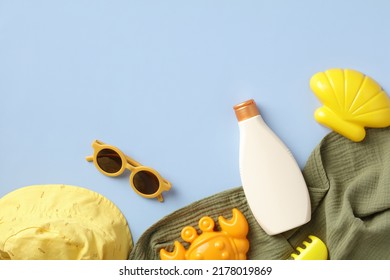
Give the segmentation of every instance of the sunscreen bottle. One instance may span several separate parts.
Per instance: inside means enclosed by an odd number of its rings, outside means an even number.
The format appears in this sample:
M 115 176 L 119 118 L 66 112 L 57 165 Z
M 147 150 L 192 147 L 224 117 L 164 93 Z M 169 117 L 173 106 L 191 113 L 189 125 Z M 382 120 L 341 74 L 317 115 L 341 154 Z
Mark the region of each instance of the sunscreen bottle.
M 252 99 L 234 106 L 234 108 L 238 122 L 240 134 L 239 161 L 241 179 L 244 192 L 249 206 L 256 220 L 268 235 L 274 235 L 295 228 L 308 222 L 311 217 L 311 210 L 309 193 L 301 171 L 297 163 L 291 153 L 285 145 L 266 124 L 261 117 L 257 107 L 255 101 Z

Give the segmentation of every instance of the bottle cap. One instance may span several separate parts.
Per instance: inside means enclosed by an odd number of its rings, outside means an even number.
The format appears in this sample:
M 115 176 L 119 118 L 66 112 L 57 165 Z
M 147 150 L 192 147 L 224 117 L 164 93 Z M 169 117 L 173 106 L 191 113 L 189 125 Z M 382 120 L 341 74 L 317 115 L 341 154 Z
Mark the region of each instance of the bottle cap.
M 237 118 L 239 122 L 250 118 L 255 116 L 259 115 L 259 111 L 254 100 L 252 99 L 246 101 L 236 105 L 233 107 L 235 111 L 236 115 Z

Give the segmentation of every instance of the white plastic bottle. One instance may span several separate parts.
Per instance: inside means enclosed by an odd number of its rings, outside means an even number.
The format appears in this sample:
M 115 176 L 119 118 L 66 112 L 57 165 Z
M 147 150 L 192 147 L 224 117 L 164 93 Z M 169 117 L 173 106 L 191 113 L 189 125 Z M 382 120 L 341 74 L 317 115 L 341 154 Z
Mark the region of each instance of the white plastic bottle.
M 255 101 L 252 99 L 234 106 L 234 108 L 238 121 L 240 133 L 239 163 L 242 186 L 250 208 L 254 216 L 257 221 L 267 234 L 272 235 L 278 234 L 297 227 L 306 223 L 311 219 L 311 210 L 309 193 L 301 171 L 297 163 L 291 153 L 285 145 L 266 124 L 260 115 L 257 107 Z

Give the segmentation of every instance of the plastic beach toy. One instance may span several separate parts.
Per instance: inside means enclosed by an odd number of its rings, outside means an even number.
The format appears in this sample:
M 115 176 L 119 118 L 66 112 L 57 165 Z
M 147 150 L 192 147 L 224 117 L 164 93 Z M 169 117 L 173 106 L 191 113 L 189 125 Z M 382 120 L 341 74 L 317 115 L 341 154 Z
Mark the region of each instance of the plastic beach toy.
M 361 142 L 366 136 L 365 127 L 376 128 L 381 128 L 390 126 L 390 100 L 388 96 L 378 83 L 371 78 L 357 71 L 349 69 L 331 69 L 324 72 L 320 72 L 314 75 L 310 81 L 310 87 L 315 94 L 324 105 L 315 111 L 315 117 L 316 121 L 323 125 L 328 127 L 347 138 L 355 142 Z
M 295 253 L 291 254 L 291 257 L 295 260 L 327 260 L 328 256 L 328 253 L 327 248 L 324 242 L 316 236 L 311 235 L 309 236 L 310 242 L 306 241 L 303 242 L 304 248 L 300 247 L 296 247 L 297 253 Z
M 177 241 L 174 242 L 174 248 L 173 252 L 169 252 L 164 249 L 160 249 L 160 258 L 163 260 L 245 260 L 247 251 L 249 250 L 249 242 L 246 237 L 249 229 L 247 221 L 243 215 L 238 209 L 234 208 L 232 211 L 234 216 L 229 220 L 227 220 L 221 216 L 217 219 L 222 230 L 220 232 L 214 231 L 215 224 L 213 219 L 207 216 L 200 219 L 199 222 L 199 227 L 203 232 L 199 235 L 194 227 L 188 226 L 182 229 L 181 236 L 184 241 L 191 243 L 187 251 L 182 244 Z

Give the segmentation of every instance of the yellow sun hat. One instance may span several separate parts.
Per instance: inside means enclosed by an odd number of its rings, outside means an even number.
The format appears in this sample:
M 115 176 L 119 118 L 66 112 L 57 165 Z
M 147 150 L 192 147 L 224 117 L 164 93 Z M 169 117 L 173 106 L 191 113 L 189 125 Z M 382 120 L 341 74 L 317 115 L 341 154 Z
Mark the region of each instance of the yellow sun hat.
M 131 234 L 126 219 L 118 208 L 109 200 L 100 194 L 84 188 L 66 185 L 35 185 L 18 189 L 0 198 L 0 259 L 70 260 L 85 259 L 127 259 L 133 245 Z

